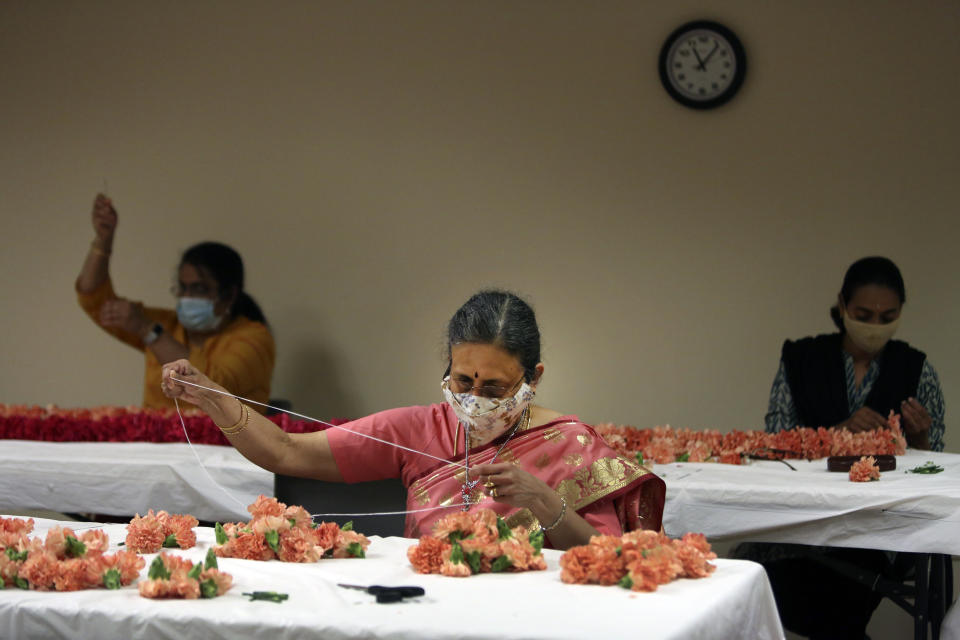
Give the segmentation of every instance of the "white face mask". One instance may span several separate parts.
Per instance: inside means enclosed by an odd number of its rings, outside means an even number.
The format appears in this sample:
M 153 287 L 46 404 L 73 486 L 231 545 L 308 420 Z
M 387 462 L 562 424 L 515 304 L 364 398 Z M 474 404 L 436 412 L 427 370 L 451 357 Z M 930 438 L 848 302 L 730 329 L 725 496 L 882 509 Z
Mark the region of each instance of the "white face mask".
M 178 302 L 177 309 L 178 320 L 187 330 L 202 332 L 211 331 L 217 328 L 223 319 L 223 315 L 216 315 L 214 301 L 207 298 L 191 297 L 181 297 Z
M 535 390 L 525 381 L 513 396 L 505 398 L 489 398 L 476 396 L 470 393 L 454 393 L 449 386 L 450 379 L 446 376 L 441 385 L 445 400 L 453 408 L 460 422 L 470 427 L 473 446 L 488 443 L 503 433 L 516 422 L 535 397 Z
M 851 340 L 855 345 L 872 355 L 881 351 L 897 330 L 900 322 L 900 317 L 888 324 L 876 324 L 859 321 L 852 318 L 847 314 L 845 309 L 841 308 L 843 316 L 844 327 Z

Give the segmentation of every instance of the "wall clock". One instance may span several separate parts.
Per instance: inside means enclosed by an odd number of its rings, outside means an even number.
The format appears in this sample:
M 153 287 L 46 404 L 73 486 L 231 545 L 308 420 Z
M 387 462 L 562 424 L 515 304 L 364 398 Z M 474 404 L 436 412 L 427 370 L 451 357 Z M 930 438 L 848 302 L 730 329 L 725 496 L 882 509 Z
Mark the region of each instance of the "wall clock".
M 659 71 L 664 88 L 676 100 L 685 106 L 697 109 L 707 109 L 719 106 L 730 100 L 740 88 L 745 77 L 747 65 L 744 49 L 739 39 L 731 30 L 716 22 L 702 20 L 687 23 L 676 29 L 667 39 L 662 47 L 659 59 Z

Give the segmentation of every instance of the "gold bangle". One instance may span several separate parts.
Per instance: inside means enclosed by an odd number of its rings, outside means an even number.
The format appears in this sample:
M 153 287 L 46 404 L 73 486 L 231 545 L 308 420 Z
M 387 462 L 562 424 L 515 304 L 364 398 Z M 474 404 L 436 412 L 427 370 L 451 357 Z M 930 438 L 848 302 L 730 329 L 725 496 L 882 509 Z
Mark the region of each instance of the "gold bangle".
M 567 504 L 563 496 L 559 496 L 562 505 L 561 512 L 553 523 L 546 527 L 541 524 L 540 529 L 544 532 L 550 531 L 558 526 L 563 519 L 565 515 L 567 508 Z
M 230 436 L 238 434 L 246 428 L 248 424 L 250 415 L 248 407 L 240 401 L 241 413 L 240 417 L 235 424 L 229 427 L 219 427 L 224 434 Z
M 109 257 L 112 253 L 99 247 L 94 243 L 91 243 L 90 250 L 96 255 L 104 257 Z

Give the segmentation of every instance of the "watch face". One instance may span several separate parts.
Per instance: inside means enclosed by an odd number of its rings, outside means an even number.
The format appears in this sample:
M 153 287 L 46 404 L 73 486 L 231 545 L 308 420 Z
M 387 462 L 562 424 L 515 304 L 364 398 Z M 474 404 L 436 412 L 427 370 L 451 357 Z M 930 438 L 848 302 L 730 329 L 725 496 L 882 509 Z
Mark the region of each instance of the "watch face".
M 672 34 L 665 44 L 661 53 L 660 68 L 661 78 L 667 91 L 682 104 L 697 108 L 706 108 L 720 105 L 730 99 L 743 81 L 746 62 L 742 47 L 734 34 L 719 24 L 701 21 L 683 26 Z

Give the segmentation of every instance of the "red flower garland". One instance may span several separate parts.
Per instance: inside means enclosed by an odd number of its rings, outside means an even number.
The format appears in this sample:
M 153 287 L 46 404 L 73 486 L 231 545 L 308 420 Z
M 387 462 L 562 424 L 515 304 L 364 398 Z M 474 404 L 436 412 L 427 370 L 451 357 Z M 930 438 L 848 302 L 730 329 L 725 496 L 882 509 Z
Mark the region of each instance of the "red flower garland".
M 733 431 L 723 434 L 715 430 L 693 431 L 689 429 L 673 429 L 669 426 L 658 426 L 651 429 L 640 429 L 608 423 L 598 424 L 595 429 L 613 449 L 625 457 L 663 464 L 674 462 L 717 462 L 731 464 L 742 464 L 744 458 L 750 456 L 773 459 L 803 459 L 812 460 L 832 456 L 861 455 L 904 455 L 906 447 L 906 441 L 899 424 L 900 416 L 891 411 L 888 420 L 888 428 L 857 433 L 853 433 L 844 428 L 799 428 L 772 433 L 761 431 Z
M 186 442 L 183 427 L 174 409 L 146 409 L 138 407 L 105 407 L 62 409 L 52 405 L 46 407 L 0 404 L 0 439 L 13 439 L 61 442 L 143 442 L 166 443 Z M 230 446 L 228 440 L 208 416 L 195 409 L 184 409 L 181 413 L 192 443 Z M 307 433 L 326 429 L 326 425 L 304 420 L 292 420 L 286 413 L 268 418 L 287 433 Z M 335 425 L 344 424 L 348 420 L 332 419 L 330 423 Z

